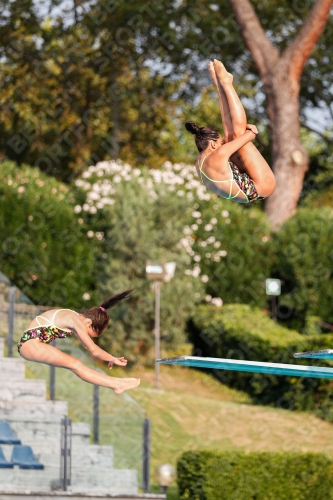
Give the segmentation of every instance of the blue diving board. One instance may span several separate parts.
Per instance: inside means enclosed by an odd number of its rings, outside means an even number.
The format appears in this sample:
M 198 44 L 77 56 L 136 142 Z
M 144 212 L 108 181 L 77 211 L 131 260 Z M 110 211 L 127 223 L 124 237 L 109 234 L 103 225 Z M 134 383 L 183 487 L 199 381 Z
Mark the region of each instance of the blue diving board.
M 282 375 L 313 378 L 320 378 L 333 379 L 333 368 L 286 364 L 272 363 L 216 358 L 184 356 L 174 357 L 155 360 L 159 364 L 179 365 L 187 367 L 207 368 L 237 371 L 268 374 L 273 375 Z
M 294 355 L 295 358 L 303 358 L 324 359 L 333 359 L 333 350 L 331 349 L 327 349 L 325 350 L 312 351 L 296 353 Z

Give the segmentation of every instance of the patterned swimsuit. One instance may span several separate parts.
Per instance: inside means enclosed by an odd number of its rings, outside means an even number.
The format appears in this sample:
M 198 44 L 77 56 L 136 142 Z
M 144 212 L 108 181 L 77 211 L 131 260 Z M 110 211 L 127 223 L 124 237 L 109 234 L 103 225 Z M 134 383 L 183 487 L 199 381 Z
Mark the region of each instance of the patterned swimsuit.
M 18 352 L 20 353 L 20 351 L 22 344 L 29 340 L 39 338 L 40 342 L 47 343 L 47 344 L 58 338 L 65 338 L 71 336 L 73 333 L 73 331 L 69 329 L 57 327 L 54 323 L 54 320 L 57 313 L 62 310 L 70 310 L 68 309 L 59 309 L 54 312 L 51 321 L 43 316 L 37 316 L 36 318 L 38 326 L 32 328 L 24 331 L 23 335 L 17 345 Z M 44 325 L 40 324 L 39 319 L 42 318 L 50 324 Z M 71 311 L 77 313 L 75 311 Z
M 199 166 L 199 169 L 201 181 L 206 187 L 221 197 L 243 203 L 247 203 L 264 199 L 266 198 L 260 197 L 255 187 L 254 183 L 247 173 L 241 173 L 236 165 L 230 162 L 228 162 L 231 173 L 231 179 L 221 181 L 217 181 L 209 178 L 202 170 L 203 163 L 207 156 L 205 156 Z M 229 194 L 228 196 L 217 184 L 222 184 L 224 183 L 230 183 Z M 233 197 L 232 195 L 233 181 L 237 185 L 238 191 Z M 244 194 L 246 198 L 235 200 L 240 193 Z

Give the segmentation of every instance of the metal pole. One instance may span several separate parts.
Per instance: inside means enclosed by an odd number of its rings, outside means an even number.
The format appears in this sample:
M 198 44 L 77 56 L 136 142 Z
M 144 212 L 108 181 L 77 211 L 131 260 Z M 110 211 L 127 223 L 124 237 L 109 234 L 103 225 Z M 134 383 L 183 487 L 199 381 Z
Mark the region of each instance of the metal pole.
M 12 285 L 9 290 L 9 301 L 8 322 L 8 357 L 12 357 L 13 355 L 13 346 L 14 326 L 14 316 L 15 296 L 15 292 L 16 288 Z
M 161 284 L 160 281 L 155 281 L 155 359 L 160 359 L 160 288 Z M 159 390 L 159 372 L 160 368 L 158 363 L 155 363 L 155 388 Z
M 275 295 L 273 295 L 271 296 L 272 312 L 272 317 L 275 322 L 277 321 L 277 300 Z
M 71 483 L 71 420 L 66 415 L 62 420 L 62 432 L 61 455 L 61 475 L 62 489 L 66 492 Z
M 93 426 L 94 444 L 99 444 L 99 387 L 98 385 L 94 385 L 93 394 Z
M 143 451 L 142 486 L 145 493 L 150 493 L 150 443 L 151 423 L 150 419 L 146 418 L 143 423 Z
M 50 368 L 50 400 L 55 401 L 55 367 L 51 365 Z M 55 339 L 52 343 L 52 344 L 54 347 L 56 343 Z

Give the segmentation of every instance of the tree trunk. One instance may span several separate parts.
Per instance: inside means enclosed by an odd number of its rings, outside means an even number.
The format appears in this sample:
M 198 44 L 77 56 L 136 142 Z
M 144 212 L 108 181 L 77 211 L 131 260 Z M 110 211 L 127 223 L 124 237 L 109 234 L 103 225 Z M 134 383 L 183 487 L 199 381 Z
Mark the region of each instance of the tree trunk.
M 272 166 L 276 179 L 276 191 L 267 199 L 265 209 L 273 230 L 279 229 L 282 223 L 296 212 L 298 202 L 309 160 L 308 155 L 300 140 L 299 101 L 299 83 L 291 75 L 286 61 L 280 58 L 279 62 L 265 79 L 265 88 L 269 103 L 271 125 L 272 155 L 273 162 Z
M 258 69 L 265 88 L 266 93 L 271 130 L 273 161 L 272 167 L 276 178 L 276 190 L 266 201 L 266 213 L 273 229 L 277 229 L 290 217 L 295 213 L 302 188 L 305 173 L 308 168 L 309 160 L 308 155 L 300 140 L 299 105 L 299 82 L 303 68 L 310 55 L 312 50 L 323 30 L 329 16 L 333 0 L 316 0 L 302 26 L 290 45 L 281 53 L 271 43 L 261 25 L 250 0 L 229 0 L 244 41 L 252 56 Z

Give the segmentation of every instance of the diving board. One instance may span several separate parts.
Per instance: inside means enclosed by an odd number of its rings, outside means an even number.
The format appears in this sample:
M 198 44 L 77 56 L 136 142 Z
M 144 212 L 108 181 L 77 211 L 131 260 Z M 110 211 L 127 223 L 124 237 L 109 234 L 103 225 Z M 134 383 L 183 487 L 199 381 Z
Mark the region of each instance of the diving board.
M 322 350 L 303 352 L 293 354 L 295 358 L 303 358 L 324 359 L 333 359 L 333 350 L 331 349 L 325 349 L 327 350 Z
M 155 360 L 157 364 L 166 364 L 179 365 L 187 367 L 191 367 L 217 369 L 267 374 L 274 375 L 282 375 L 313 378 L 320 378 L 333 379 L 333 369 L 331 368 L 310 366 L 287 364 L 271 363 L 218 358 L 198 357 L 189 356 L 182 356 L 178 357 L 174 357 Z

